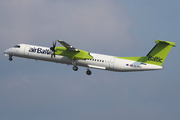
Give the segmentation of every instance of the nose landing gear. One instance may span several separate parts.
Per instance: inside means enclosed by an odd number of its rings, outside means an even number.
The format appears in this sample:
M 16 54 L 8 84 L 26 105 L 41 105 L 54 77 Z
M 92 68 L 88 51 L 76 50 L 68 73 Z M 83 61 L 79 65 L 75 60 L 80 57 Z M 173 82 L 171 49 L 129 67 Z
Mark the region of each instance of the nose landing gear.
M 9 61 L 12 61 L 13 60 L 11 55 L 10 57 L 9 55 Z

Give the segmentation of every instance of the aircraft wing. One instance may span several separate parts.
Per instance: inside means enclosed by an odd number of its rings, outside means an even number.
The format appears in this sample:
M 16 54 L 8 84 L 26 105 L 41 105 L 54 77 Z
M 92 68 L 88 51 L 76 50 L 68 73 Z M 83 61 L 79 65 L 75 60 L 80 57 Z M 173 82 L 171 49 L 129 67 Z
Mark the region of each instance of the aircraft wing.
M 68 49 L 74 51 L 80 51 L 77 49 L 65 42 L 60 40 L 58 40 L 59 43 Z

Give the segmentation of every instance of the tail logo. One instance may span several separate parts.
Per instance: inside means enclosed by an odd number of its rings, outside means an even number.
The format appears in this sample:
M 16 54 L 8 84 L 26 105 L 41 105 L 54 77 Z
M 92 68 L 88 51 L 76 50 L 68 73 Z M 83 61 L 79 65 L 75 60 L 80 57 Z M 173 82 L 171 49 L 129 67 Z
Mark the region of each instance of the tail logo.
M 158 57 L 154 56 L 154 57 L 150 55 L 148 57 L 149 62 L 150 61 L 158 62 L 162 63 L 163 59 L 163 58 Z

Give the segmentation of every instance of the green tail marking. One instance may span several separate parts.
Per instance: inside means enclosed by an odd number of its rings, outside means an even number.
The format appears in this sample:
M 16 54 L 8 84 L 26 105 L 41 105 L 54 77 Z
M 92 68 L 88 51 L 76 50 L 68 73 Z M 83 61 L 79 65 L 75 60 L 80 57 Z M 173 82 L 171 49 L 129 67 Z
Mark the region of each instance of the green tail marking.
M 161 66 L 165 60 L 169 52 L 174 45 L 175 47 L 175 43 L 173 42 L 158 40 L 155 42 L 157 43 L 154 47 L 147 55 L 148 56 L 142 57 L 117 57 L 119 58 L 131 60 L 140 62 L 152 64 Z
M 165 60 L 173 45 L 174 47 L 175 45 L 175 43 L 173 42 L 164 41 L 160 40 L 157 40 L 156 43 L 157 43 L 153 49 L 148 53 L 146 59 L 144 59 L 148 61 L 148 63 L 149 63 L 161 66 Z

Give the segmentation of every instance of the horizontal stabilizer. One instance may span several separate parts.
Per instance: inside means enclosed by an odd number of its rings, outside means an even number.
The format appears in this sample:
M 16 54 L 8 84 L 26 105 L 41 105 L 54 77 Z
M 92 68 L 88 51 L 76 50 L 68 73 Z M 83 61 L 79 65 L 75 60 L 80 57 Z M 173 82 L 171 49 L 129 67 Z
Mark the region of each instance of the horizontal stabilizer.
M 156 40 L 157 45 L 159 43 L 165 43 L 174 47 L 175 47 L 175 42 L 172 42 L 160 40 Z

